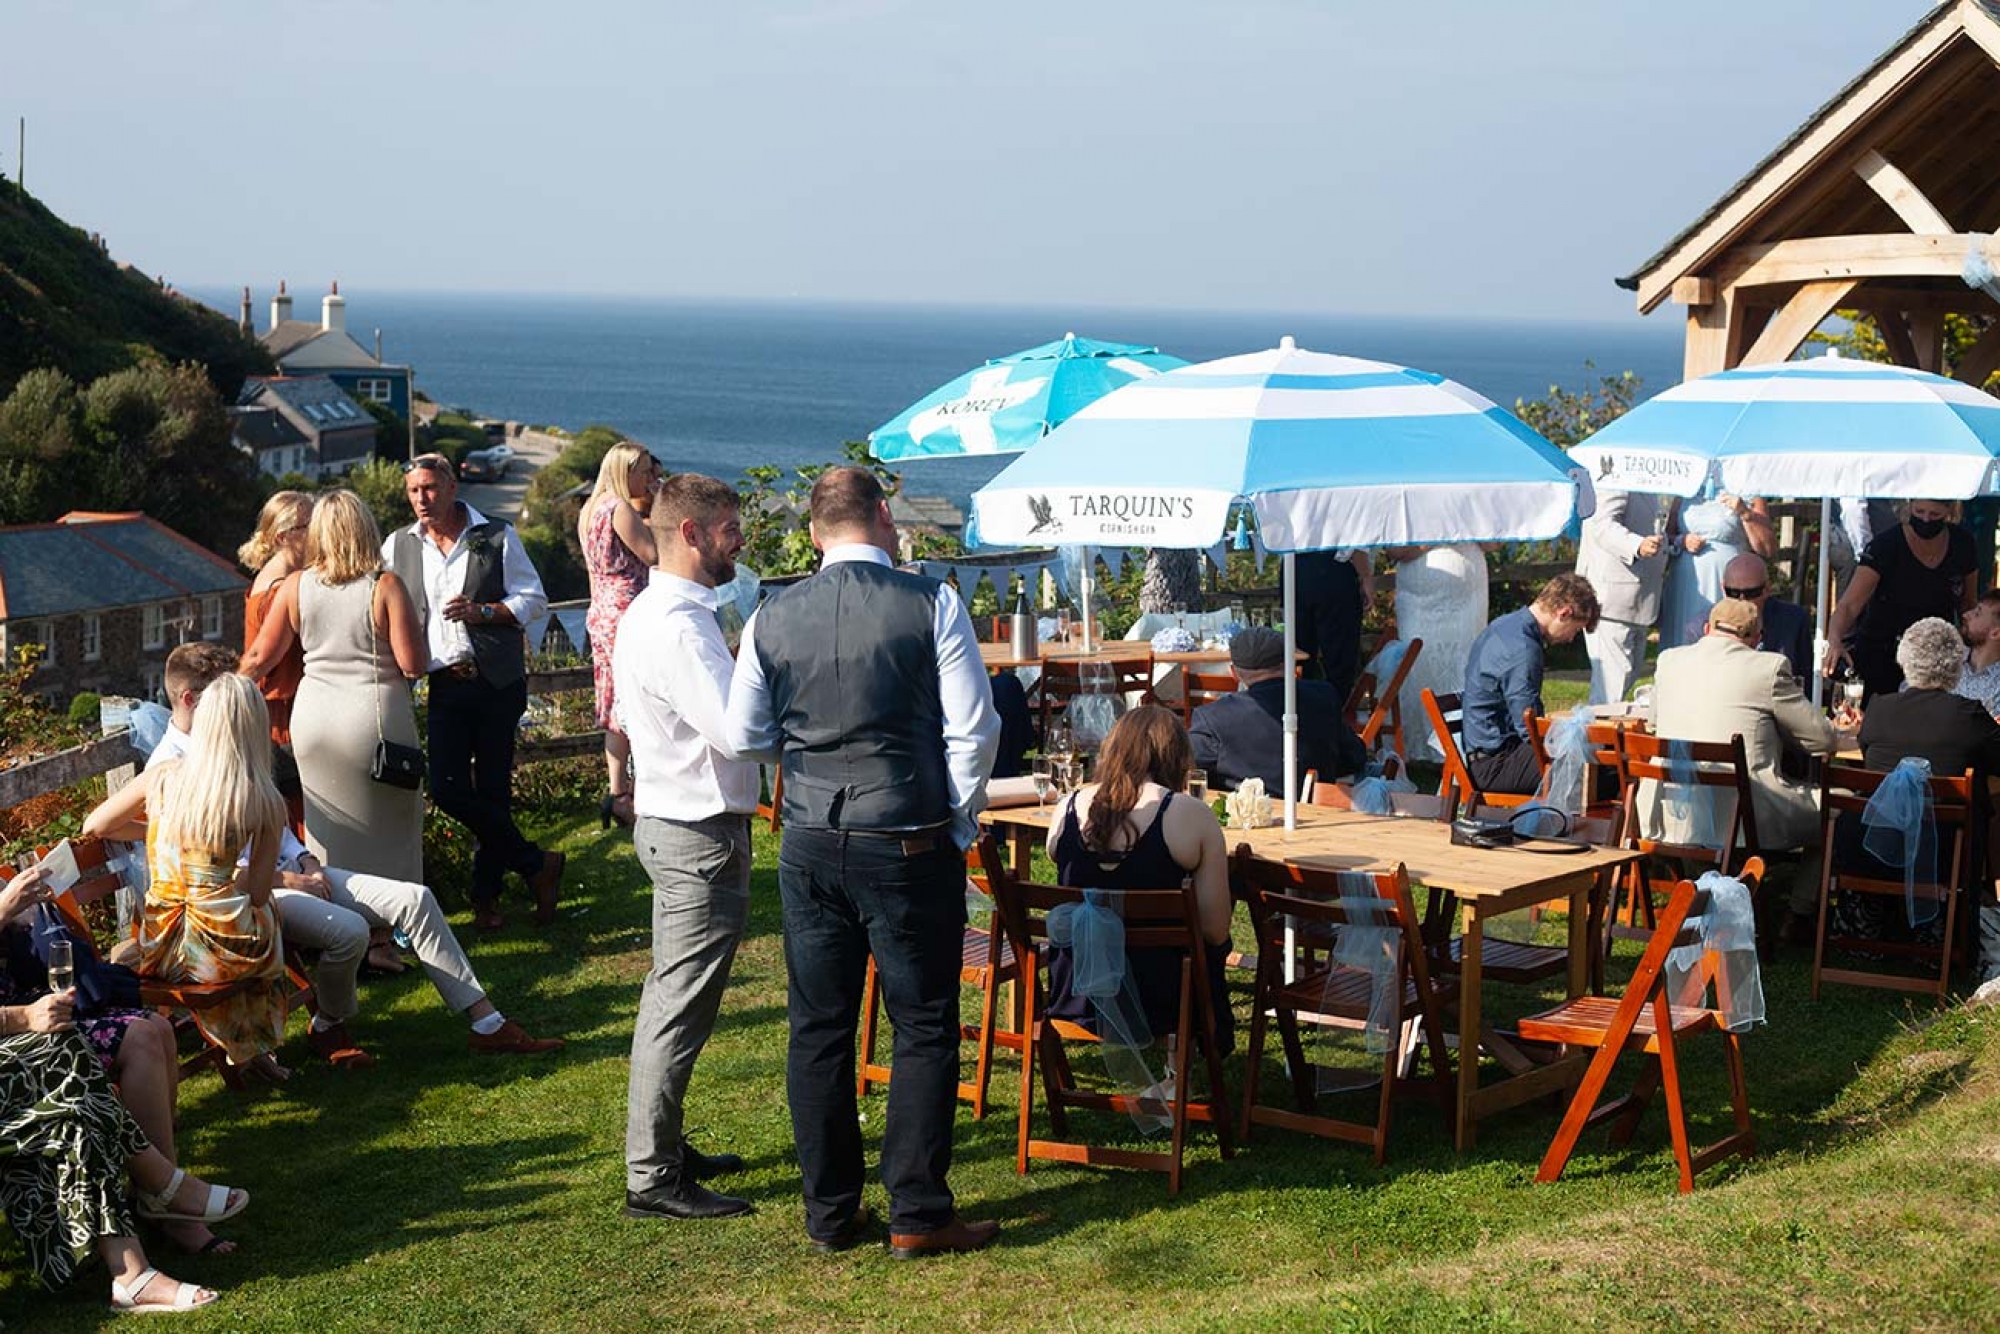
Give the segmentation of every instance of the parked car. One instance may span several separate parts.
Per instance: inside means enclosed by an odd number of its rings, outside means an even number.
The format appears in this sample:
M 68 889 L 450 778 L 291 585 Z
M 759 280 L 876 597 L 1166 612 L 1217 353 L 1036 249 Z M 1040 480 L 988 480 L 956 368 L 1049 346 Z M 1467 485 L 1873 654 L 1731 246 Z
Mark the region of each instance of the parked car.
M 462 481 L 492 482 L 503 479 L 510 470 L 513 457 L 512 449 L 503 446 L 473 451 L 465 455 L 459 466 L 459 476 Z

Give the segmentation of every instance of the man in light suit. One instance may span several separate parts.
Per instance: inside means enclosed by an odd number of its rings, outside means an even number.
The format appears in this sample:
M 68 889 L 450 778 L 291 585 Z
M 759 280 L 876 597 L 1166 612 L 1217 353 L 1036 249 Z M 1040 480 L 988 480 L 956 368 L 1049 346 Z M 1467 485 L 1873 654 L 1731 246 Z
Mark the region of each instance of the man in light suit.
M 1652 705 L 1653 730 L 1663 738 L 1723 743 L 1739 733 L 1744 739 L 1759 843 L 1771 850 L 1805 847 L 1817 841 L 1819 816 L 1814 789 L 1785 779 L 1779 763 L 1788 746 L 1820 758 L 1832 754 L 1836 738 L 1831 724 L 1805 696 L 1782 654 L 1757 650 L 1762 627 L 1757 606 L 1747 599 L 1725 597 L 1711 609 L 1703 639 L 1660 655 Z M 1693 842 L 1707 842 L 1649 781 L 1637 795 L 1642 827 L 1650 836 Z M 1716 817 L 1713 832 L 1718 835 L 1725 822 Z M 1706 814 L 1696 802 L 1696 825 Z M 1700 795 L 1713 798 L 1721 790 L 1710 788 Z
M 1656 621 L 1667 557 L 1662 518 L 1669 502 L 1656 495 L 1608 490 L 1598 492 L 1596 512 L 1583 523 L 1575 569 L 1595 589 L 1601 610 L 1597 626 L 1586 633 L 1586 647 L 1591 664 L 1590 704 L 1622 701 L 1644 657 L 1646 637 Z

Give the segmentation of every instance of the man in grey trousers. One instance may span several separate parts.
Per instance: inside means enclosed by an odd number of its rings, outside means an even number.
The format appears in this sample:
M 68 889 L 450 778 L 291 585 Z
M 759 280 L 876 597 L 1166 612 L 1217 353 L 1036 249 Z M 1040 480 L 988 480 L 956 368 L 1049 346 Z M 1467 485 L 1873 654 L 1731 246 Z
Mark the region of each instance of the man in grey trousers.
M 700 1220 L 750 1212 L 749 1201 L 708 1190 L 700 1179 L 742 1170 L 739 1156 L 698 1154 L 683 1137 L 683 1106 L 695 1061 L 712 1029 L 747 916 L 751 855 L 749 820 L 760 794 L 758 767 L 731 757 L 722 740 L 732 661 L 717 616 L 717 587 L 731 581 L 743 540 L 736 491 L 712 477 L 682 473 L 662 483 L 649 516 L 659 552 L 650 585 L 634 599 L 619 622 L 614 655 L 614 698 L 630 742 L 634 768 L 635 848 L 653 884 L 653 966 L 644 983 L 632 1048 L 628 1099 L 626 1216 Z

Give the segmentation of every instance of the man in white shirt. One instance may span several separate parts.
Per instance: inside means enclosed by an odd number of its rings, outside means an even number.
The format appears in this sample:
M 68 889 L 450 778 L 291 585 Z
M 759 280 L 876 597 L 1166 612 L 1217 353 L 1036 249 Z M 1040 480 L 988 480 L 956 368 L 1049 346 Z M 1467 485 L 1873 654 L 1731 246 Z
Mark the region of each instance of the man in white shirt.
M 984 1247 L 998 1234 L 997 1223 L 960 1220 L 947 1179 L 958 1084 L 960 958 L 964 923 L 964 849 L 973 842 L 1000 731 L 978 646 L 965 607 L 948 585 L 891 568 L 896 532 L 880 482 L 864 469 L 840 466 L 817 479 L 810 502 L 812 540 L 824 557 L 821 572 L 769 598 L 744 628 L 729 697 L 727 747 L 741 756 L 778 753 L 784 787 L 780 885 L 784 911 L 790 1033 L 786 1088 L 803 1178 L 809 1240 L 822 1251 L 854 1246 L 871 1221 L 861 1199 L 864 1171 L 853 1068 L 858 1006 L 866 963 L 872 954 L 895 1035 L 894 1069 L 881 1152 L 881 1176 L 890 1196 L 890 1252 L 900 1258 Z
M 536 1054 L 562 1048 L 561 1039 L 534 1038 L 498 1010 L 487 996 L 428 886 L 323 866 L 287 826 L 282 829 L 273 896 L 285 942 L 318 952 L 314 975 L 315 1013 L 307 1031 L 308 1046 L 336 1068 L 368 1068 L 376 1062 L 350 1038 L 347 1023 L 359 1010 L 357 977 L 373 925 L 403 931 L 443 1002 L 470 1022 L 469 1047 L 480 1054 Z M 146 770 L 89 813 L 83 831 L 86 837 L 144 839 L 144 800 L 156 765 L 189 754 L 194 710 L 209 682 L 235 669 L 236 651 L 213 643 L 178 646 L 168 657 L 163 678 L 173 704 L 169 727 L 148 758 Z
M 508 870 L 521 875 L 535 897 L 537 924 L 553 922 L 565 857 L 561 852 L 547 852 L 523 836 L 513 820 L 511 783 L 516 733 L 526 706 L 524 626 L 546 613 L 547 600 L 539 577 L 511 525 L 487 518 L 456 498 L 456 480 L 449 460 L 435 454 L 418 456 L 405 465 L 405 493 L 418 521 L 387 536 L 382 557 L 410 591 L 429 643 L 428 759 L 431 798 L 436 806 L 468 827 L 476 840 L 471 889 L 475 926 L 489 932 L 505 925 L 497 906 Z
M 1995 717 L 2000 719 L 2000 590 L 1988 590 L 1962 617 L 1962 634 L 1968 646 L 1968 655 L 1954 693 L 1976 701 Z
M 683 1132 L 685 1095 L 696 1059 L 711 1032 L 747 918 L 751 859 L 749 820 L 759 798 L 759 767 L 733 758 L 725 741 L 725 713 L 732 663 L 717 615 L 717 587 L 735 578 L 735 556 L 744 544 L 735 490 L 712 477 L 681 473 L 658 488 L 650 514 L 659 556 L 649 586 L 632 601 L 620 620 L 613 660 L 615 695 L 630 744 L 634 773 L 634 848 L 653 885 L 653 966 L 644 983 L 632 1046 L 628 1098 L 626 1216 L 700 1220 L 751 1212 L 749 1201 L 707 1190 L 699 1179 L 742 1169 L 734 1154 L 702 1155 L 689 1146 Z

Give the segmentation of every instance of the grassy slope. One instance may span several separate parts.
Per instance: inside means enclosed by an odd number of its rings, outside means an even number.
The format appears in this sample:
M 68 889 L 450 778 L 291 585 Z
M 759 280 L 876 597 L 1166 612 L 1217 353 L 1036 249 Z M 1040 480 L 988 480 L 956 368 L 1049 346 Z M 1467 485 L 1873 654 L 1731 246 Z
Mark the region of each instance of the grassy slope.
M 662 1328 L 1236 1328 L 1565 1327 L 1988 1328 L 2000 1185 L 2000 1025 L 1989 1012 L 1932 1017 L 1881 993 L 1834 992 L 1812 1004 L 1796 961 L 1768 970 L 1771 1024 L 1748 1042 L 1749 1074 L 1764 1152 L 1753 1168 L 1716 1168 L 1692 1200 L 1678 1200 L 1657 1112 L 1628 1153 L 1591 1138 L 1564 1184 L 1535 1188 L 1529 1176 L 1553 1128 L 1552 1114 L 1532 1108 L 1491 1121 L 1471 1155 L 1453 1154 L 1437 1113 L 1414 1103 L 1399 1123 L 1388 1168 L 1377 1171 L 1359 1149 L 1268 1131 L 1229 1164 L 1197 1133 L 1187 1189 L 1172 1202 L 1156 1176 L 1038 1167 L 1024 1179 L 1013 1174 L 1013 1061 L 1000 1060 L 996 1111 L 977 1124 L 961 1111 L 954 1182 L 967 1209 L 1005 1222 L 1003 1246 L 980 1256 L 900 1266 L 874 1247 L 827 1259 L 804 1250 L 783 1085 L 783 983 L 772 841 L 760 838 L 753 924 L 694 1092 L 691 1129 L 702 1146 L 742 1150 L 752 1169 L 731 1184 L 758 1202 L 756 1217 L 701 1227 L 629 1222 L 618 1216 L 626 1048 L 647 948 L 647 902 L 629 845 L 591 830 L 570 830 L 575 906 L 546 937 L 520 927 L 474 946 L 475 961 L 502 1006 L 539 1029 L 566 1029 L 573 1045 L 552 1062 L 475 1061 L 421 978 L 370 983 L 358 1035 L 385 1059 L 377 1071 L 348 1078 L 308 1065 L 284 1093 L 242 1105 L 204 1075 L 183 1096 L 184 1156 L 199 1169 L 254 1190 L 252 1211 L 230 1226 L 244 1252 L 171 1267 L 228 1290 L 216 1312 L 178 1321 L 181 1330 L 635 1331 Z M 103 1312 L 101 1271 L 53 1298 L 25 1279 L 18 1249 L 0 1240 L 0 1321 L 52 1333 L 96 1328 Z M 1690 1054 L 1698 1138 L 1713 1137 L 1725 1106 L 1714 1045 Z M 879 1096 L 864 1104 L 872 1143 L 884 1110 Z

